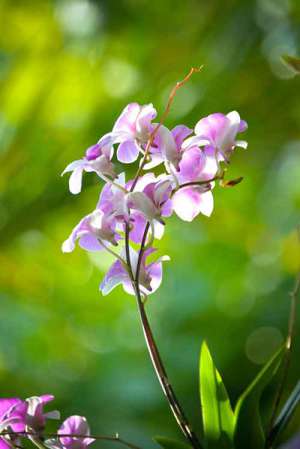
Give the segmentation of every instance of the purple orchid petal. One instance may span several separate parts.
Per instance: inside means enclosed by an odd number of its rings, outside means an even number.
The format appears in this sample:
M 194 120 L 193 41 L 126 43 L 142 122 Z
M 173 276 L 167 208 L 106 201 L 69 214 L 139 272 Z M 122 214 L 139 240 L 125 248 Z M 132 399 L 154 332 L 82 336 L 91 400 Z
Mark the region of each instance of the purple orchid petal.
M 124 131 L 130 135 L 136 132 L 136 120 L 138 115 L 140 111 L 140 107 L 138 103 L 131 103 L 126 106 L 117 120 L 113 128 L 113 132 L 118 131 Z
M 5 437 L 0 437 L 0 449 L 11 449 L 12 446 L 11 443 L 9 443 L 5 441 Z
M 228 127 L 229 123 L 228 117 L 221 113 L 214 113 L 202 119 L 196 124 L 195 129 L 195 134 L 203 137 L 208 139 L 212 142 L 216 142 L 217 137 L 225 132 Z
M 134 140 L 128 140 L 126 141 L 121 143 L 118 148 L 117 153 L 117 157 L 120 162 L 125 163 L 130 163 L 135 162 L 138 157 L 140 150 L 139 146 L 137 144 Z
M 179 165 L 180 173 L 180 178 L 182 183 L 189 182 L 198 181 L 205 166 L 205 155 L 202 150 L 197 147 L 192 147 L 184 152 L 182 159 Z
M 23 402 L 18 398 L 0 398 L 0 419 L 6 414 L 11 407 L 21 402 Z
M 32 430 L 39 433 L 42 432 L 45 427 L 46 423 L 47 416 L 44 412 L 44 406 L 55 398 L 53 395 L 46 394 L 41 396 L 34 396 L 26 399 L 28 406 L 26 418 L 26 425 Z M 59 419 L 59 414 L 57 411 L 55 414 L 55 419 Z
M 154 262 L 147 267 L 148 273 L 151 278 L 151 283 L 150 281 L 151 289 L 151 293 L 153 293 L 158 289 L 161 284 L 162 280 L 162 263 L 160 262 Z
M 102 154 L 101 149 L 101 147 L 99 143 L 96 144 L 90 147 L 86 150 L 85 156 L 88 161 L 93 160 L 97 158 Z
M 142 106 L 139 113 L 137 117 L 136 126 L 137 132 L 139 133 L 143 133 L 145 129 L 149 130 L 151 121 L 156 117 L 157 113 L 155 109 L 152 104 L 148 104 L 143 106 Z
M 174 194 L 173 199 L 173 208 L 178 217 L 185 221 L 191 222 L 200 212 L 206 216 L 210 216 L 213 210 L 213 196 L 211 191 L 204 192 L 198 187 L 185 187 L 180 189 Z
M 0 399 L 0 429 L 4 429 L 9 426 L 15 432 L 19 432 L 24 431 L 25 427 L 27 407 L 27 403 L 18 398 Z
M 155 205 L 147 195 L 143 192 L 130 192 L 127 196 L 127 204 L 129 208 L 137 210 L 144 214 L 145 217 L 150 221 L 159 216 L 159 212 Z
M 239 130 L 237 131 L 242 132 L 243 132 L 247 130 L 248 129 L 248 125 L 246 121 L 245 120 L 242 120 L 240 121 Z
M 175 167 L 177 167 L 180 159 L 180 152 L 177 146 L 173 135 L 169 129 L 162 124 L 159 129 L 157 134 L 158 138 L 158 145 L 160 152 L 164 159 L 169 162 Z
M 130 239 L 135 243 L 141 243 L 142 239 L 145 229 L 147 221 L 144 215 L 141 213 L 137 211 L 133 211 L 131 215 L 131 222 L 132 228 L 129 234 Z
M 62 247 L 62 252 L 66 253 L 71 252 L 75 249 L 75 243 L 77 239 L 81 235 L 86 232 L 88 232 L 88 220 L 90 216 L 89 214 L 88 216 L 84 217 L 75 227 L 71 233 L 68 239 L 63 242 Z
M 118 259 L 110 268 L 106 274 L 101 284 L 100 285 L 100 289 L 103 295 L 107 295 L 111 291 L 117 286 L 127 280 L 128 280 L 128 275 L 125 269 L 122 264 Z
M 174 127 L 171 132 L 175 140 L 177 148 L 180 149 L 184 140 L 190 135 L 192 134 L 193 130 L 189 128 L 184 125 L 179 125 L 175 127 Z
M 161 208 L 161 216 L 166 218 L 171 216 L 173 212 L 173 201 L 170 199 L 165 202 Z
M 90 429 L 88 424 L 86 418 L 81 416 L 73 415 L 66 419 L 62 424 L 58 431 L 58 435 L 68 434 L 81 435 L 90 435 Z M 77 437 L 60 437 L 59 439 L 61 443 L 65 449 L 84 449 L 90 444 L 96 440 L 93 438 L 87 437 L 83 438 Z
M 82 249 L 93 252 L 96 251 L 100 251 L 104 249 L 104 248 L 99 242 L 97 238 L 92 234 L 85 234 L 80 237 L 79 238 L 79 245 Z

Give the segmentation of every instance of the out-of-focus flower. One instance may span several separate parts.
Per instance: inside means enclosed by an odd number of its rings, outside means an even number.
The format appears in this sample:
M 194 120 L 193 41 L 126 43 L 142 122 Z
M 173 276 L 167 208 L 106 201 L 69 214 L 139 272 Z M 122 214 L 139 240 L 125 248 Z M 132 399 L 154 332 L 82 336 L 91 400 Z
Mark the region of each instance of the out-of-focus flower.
M 153 262 L 147 265 L 146 260 L 149 255 L 156 251 L 154 248 L 148 248 L 144 253 L 141 262 L 139 278 L 139 285 L 141 292 L 147 295 L 155 292 L 161 284 L 162 278 L 162 262 L 170 259 L 168 256 L 164 256 Z M 112 289 L 121 284 L 126 292 L 132 295 L 135 294 L 128 272 L 120 260 L 117 260 L 109 269 L 104 279 L 100 285 L 100 289 L 103 295 L 107 295 Z M 133 275 L 135 278 L 137 272 L 139 253 L 134 250 L 130 246 L 130 259 Z M 120 256 L 125 257 L 125 252 L 124 250 Z
M 217 161 L 228 161 L 229 157 L 236 146 L 247 148 L 247 142 L 236 140 L 236 135 L 240 132 L 247 130 L 247 123 L 239 117 L 238 112 L 232 111 L 226 115 L 219 113 L 212 114 L 198 121 L 195 127 L 195 135 L 185 140 L 183 145 L 185 149 L 194 146 L 205 146 L 209 145 L 214 149 Z
M 25 430 L 26 420 L 26 415 L 28 404 L 24 401 L 18 398 L 0 398 L 0 431 L 1 431 L 9 427 L 15 432 L 20 432 Z
M 89 437 L 90 433 L 90 429 L 88 424 L 86 418 L 81 416 L 73 415 L 66 419 L 61 426 L 58 431 L 58 435 L 62 435 L 59 440 L 61 444 L 64 449 L 86 449 L 88 445 L 96 440 L 93 438 Z M 62 436 L 65 435 L 85 435 L 85 437 L 81 438 L 77 436 L 72 437 L 68 437 Z
M 9 428 L 14 432 L 19 433 L 27 431 L 33 434 L 28 436 L 31 440 L 41 435 L 45 428 L 47 418 L 48 419 L 59 419 L 60 416 L 58 411 L 55 411 L 44 413 L 44 405 L 53 400 L 55 396 L 49 395 L 48 395 L 30 397 L 24 401 L 18 398 L 6 398 L 0 399 L 0 432 Z M 19 435 L 10 435 L 0 436 L 0 445 L 1 449 L 9 449 L 15 444 L 19 445 Z
M 49 412 L 44 413 L 44 406 L 55 398 L 53 395 L 46 394 L 41 396 L 34 396 L 26 399 L 28 406 L 26 416 L 26 429 L 35 432 L 39 434 L 42 433 L 45 428 L 47 418 L 48 419 L 60 419 L 60 413 L 56 410 Z
M 100 177 L 105 176 L 110 176 L 112 179 L 115 178 L 115 171 L 111 159 L 113 154 L 113 150 L 110 139 L 106 138 L 102 138 L 98 143 L 88 148 L 85 155 L 82 159 L 74 161 L 67 166 L 63 172 L 62 175 L 68 172 L 72 172 L 69 181 L 69 188 L 71 193 L 76 194 L 80 193 L 82 185 L 82 180 L 83 172 L 96 172 Z
M 108 242 L 113 245 L 117 245 L 117 240 L 120 238 L 116 231 L 116 220 L 113 214 L 105 214 L 101 209 L 96 209 L 96 210 L 82 219 L 72 231 L 68 239 L 63 242 L 62 249 L 63 252 L 72 252 L 75 247 L 75 243 L 78 238 L 79 244 L 83 249 L 90 251 L 96 251 L 103 250 L 104 248 L 100 241 Z

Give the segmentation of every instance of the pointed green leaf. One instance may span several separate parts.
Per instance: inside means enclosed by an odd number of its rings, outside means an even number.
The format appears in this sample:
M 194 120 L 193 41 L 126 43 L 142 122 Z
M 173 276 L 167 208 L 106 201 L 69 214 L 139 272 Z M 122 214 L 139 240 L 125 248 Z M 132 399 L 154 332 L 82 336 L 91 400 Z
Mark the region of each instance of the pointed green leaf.
M 158 436 L 153 438 L 153 440 L 159 444 L 162 448 L 167 449 L 192 449 L 192 447 L 185 443 L 176 440 L 161 436 Z
M 285 428 L 292 416 L 296 408 L 300 401 L 300 382 L 299 380 L 292 392 L 282 409 L 272 428 L 270 437 L 270 441 L 272 444 L 279 435 Z
M 265 437 L 260 415 L 259 406 L 261 395 L 266 386 L 268 385 L 277 371 L 281 363 L 284 352 L 284 347 L 281 347 L 269 361 L 265 365 L 250 385 L 240 397 L 235 408 L 235 430 L 234 439 L 236 447 L 246 449 L 251 448 L 260 449 L 264 448 Z
M 300 58 L 288 55 L 283 55 L 282 58 L 285 63 L 295 72 L 299 74 L 300 74 Z
M 215 366 L 206 343 L 203 342 L 200 355 L 200 394 L 204 432 L 204 434 L 208 448 L 216 449 L 216 447 L 221 448 L 232 448 L 232 441 L 234 425 L 234 416 L 226 390 L 221 377 Z

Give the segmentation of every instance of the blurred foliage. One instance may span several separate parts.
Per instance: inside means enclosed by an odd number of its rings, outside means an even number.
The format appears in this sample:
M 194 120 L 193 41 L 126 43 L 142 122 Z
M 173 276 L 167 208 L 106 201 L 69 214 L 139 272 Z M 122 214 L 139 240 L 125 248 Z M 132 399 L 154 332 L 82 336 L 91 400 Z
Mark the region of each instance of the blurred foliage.
M 235 152 L 229 178 L 244 176 L 243 182 L 232 189 L 215 189 L 215 211 L 210 219 L 202 217 L 189 224 L 170 219 L 160 248 L 173 259 L 166 267 L 162 288 L 148 303 L 150 318 L 171 378 L 196 430 L 201 433 L 198 393 L 197 362 L 201 340 L 206 339 L 231 397 L 235 400 L 281 342 L 286 332 L 290 291 L 299 261 L 299 249 L 295 228 L 299 220 L 300 198 L 300 80 L 281 59 L 281 54 L 300 54 L 300 4 L 299 0 L 116 0 L 96 1 L 0 0 L 0 148 L 1 168 L 0 187 L 1 271 L 0 377 L 3 395 L 28 396 L 47 392 L 55 394 L 63 415 L 79 413 L 87 416 L 95 432 L 112 433 L 117 431 L 126 438 L 148 447 L 151 436 L 161 434 L 181 438 L 150 366 L 133 298 L 127 297 L 120 288 L 104 299 L 98 292 L 98 285 L 111 260 L 105 255 L 90 256 L 79 249 L 70 255 L 61 254 L 60 245 L 81 217 L 93 209 L 99 192 L 99 182 L 95 175 L 86 176 L 84 192 L 77 198 L 68 193 L 68 180 L 59 176 L 67 163 L 80 157 L 85 149 L 111 128 L 121 109 L 130 101 L 151 102 L 162 112 L 170 87 L 193 66 L 204 64 L 204 70 L 179 92 L 167 123 L 170 127 L 180 121 L 192 126 L 200 117 L 216 111 L 226 112 L 236 108 L 249 123 L 249 150 Z M 296 342 L 287 391 L 291 391 L 300 374 L 299 355 L 300 343 Z M 299 428 L 300 417 L 298 412 L 285 433 L 289 436 Z

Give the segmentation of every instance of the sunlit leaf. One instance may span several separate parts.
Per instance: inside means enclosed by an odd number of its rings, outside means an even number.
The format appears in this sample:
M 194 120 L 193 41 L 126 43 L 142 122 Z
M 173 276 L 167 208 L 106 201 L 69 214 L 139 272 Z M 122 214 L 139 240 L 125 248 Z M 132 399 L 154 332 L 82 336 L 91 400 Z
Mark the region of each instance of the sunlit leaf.
M 298 74 L 300 74 L 300 58 L 289 55 L 283 55 L 282 58 L 285 63 Z
M 235 408 L 235 425 L 234 440 L 237 448 L 248 449 L 248 448 L 263 449 L 265 441 L 265 436 L 261 420 L 259 408 L 260 399 L 263 391 L 270 382 L 280 366 L 284 352 L 284 347 L 281 347 L 269 361 L 265 365 L 250 385 L 240 397 Z
M 234 421 L 234 416 L 226 390 L 221 377 L 215 366 L 206 343 L 203 342 L 200 355 L 200 396 L 201 402 L 204 433 L 208 448 L 232 448 L 232 441 Z
M 279 415 L 276 420 L 270 435 L 270 442 L 272 443 L 279 435 L 283 431 L 293 415 L 293 413 L 299 403 L 300 399 L 300 382 L 299 380 L 295 387 L 282 409 Z
M 191 446 L 187 444 L 180 441 L 161 436 L 158 436 L 153 438 L 155 442 L 157 442 L 162 448 L 167 449 L 191 449 Z

